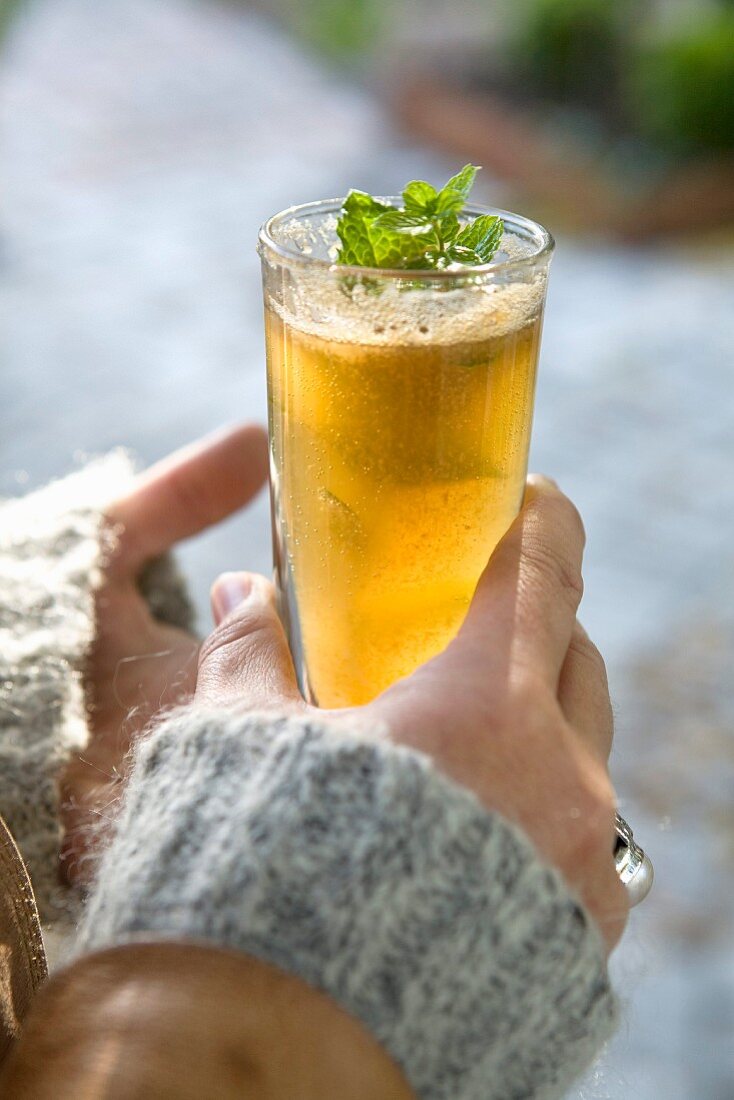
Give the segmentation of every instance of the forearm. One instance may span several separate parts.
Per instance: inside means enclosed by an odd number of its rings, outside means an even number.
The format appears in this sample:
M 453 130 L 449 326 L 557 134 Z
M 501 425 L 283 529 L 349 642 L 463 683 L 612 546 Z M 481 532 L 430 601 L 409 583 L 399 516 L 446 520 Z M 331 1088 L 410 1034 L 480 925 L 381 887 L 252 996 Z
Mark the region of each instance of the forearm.
M 122 947 L 84 958 L 51 980 L 38 999 L 0 1083 L 3 1094 L 22 1100 L 74 1100 L 86 1094 L 117 1100 L 151 1095 L 161 1100 L 196 1100 L 215 1094 L 221 1100 L 344 1100 L 411 1100 L 414 1096 L 399 1070 L 364 1028 L 326 997 L 298 979 L 260 961 L 241 954 L 195 944 L 158 944 Z
M 194 938 L 234 948 L 265 961 L 323 991 L 365 1026 L 397 1063 L 421 1100 L 474 1100 L 521 1095 L 559 1096 L 613 1028 L 614 1013 L 600 937 L 557 874 L 542 863 L 524 836 L 437 772 L 421 754 L 388 747 L 369 736 L 340 734 L 316 721 L 187 709 L 174 714 L 141 749 L 115 837 L 86 912 L 80 947 L 89 950 L 145 938 Z

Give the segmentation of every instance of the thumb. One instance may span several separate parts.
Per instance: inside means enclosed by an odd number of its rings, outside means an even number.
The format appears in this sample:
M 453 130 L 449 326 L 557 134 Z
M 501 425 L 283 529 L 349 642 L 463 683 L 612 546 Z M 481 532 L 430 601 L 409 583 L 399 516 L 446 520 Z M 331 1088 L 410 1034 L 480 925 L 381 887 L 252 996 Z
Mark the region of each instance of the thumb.
M 213 585 L 211 596 L 216 628 L 203 643 L 200 652 L 196 695 L 197 701 L 216 706 L 238 704 L 248 709 L 269 708 L 293 709 L 305 706 L 297 685 L 293 664 L 283 629 L 274 604 L 273 585 L 260 575 L 244 573 L 224 573 Z

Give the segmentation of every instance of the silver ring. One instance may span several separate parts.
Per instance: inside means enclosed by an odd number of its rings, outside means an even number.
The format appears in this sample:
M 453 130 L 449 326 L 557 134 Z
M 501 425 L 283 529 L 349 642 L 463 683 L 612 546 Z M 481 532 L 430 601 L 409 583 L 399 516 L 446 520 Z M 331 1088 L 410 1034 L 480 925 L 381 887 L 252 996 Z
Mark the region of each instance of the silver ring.
M 615 824 L 617 836 L 614 852 L 615 865 L 617 873 L 628 894 L 630 906 L 635 906 L 645 899 L 650 891 L 654 878 L 654 867 L 649 857 L 635 842 L 631 828 L 620 815 L 616 813 Z

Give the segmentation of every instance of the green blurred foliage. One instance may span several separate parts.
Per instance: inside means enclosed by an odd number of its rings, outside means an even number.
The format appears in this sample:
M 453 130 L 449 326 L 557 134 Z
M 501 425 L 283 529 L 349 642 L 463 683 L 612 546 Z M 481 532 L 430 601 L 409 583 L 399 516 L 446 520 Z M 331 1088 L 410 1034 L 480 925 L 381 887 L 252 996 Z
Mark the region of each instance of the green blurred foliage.
M 383 0 L 293 0 L 289 5 L 288 17 L 292 27 L 303 41 L 333 61 L 348 62 L 370 52 L 379 38 L 385 15 L 389 7 Z
M 516 29 L 510 40 L 510 51 L 515 71 L 526 87 L 543 96 L 562 103 L 582 103 L 592 108 L 609 102 L 618 82 L 618 71 L 627 47 L 629 20 L 632 10 L 630 0 L 526 0 L 516 12 Z
M 3 37 L 10 23 L 12 17 L 20 6 L 21 0 L 0 0 L 0 40 Z
M 644 139 L 656 150 L 675 156 L 734 150 L 734 2 L 723 0 L 681 6 L 677 21 L 675 9 L 639 0 L 521 0 L 510 35 L 509 53 L 518 90 L 529 89 L 535 97 L 597 113 L 609 131 Z
M 657 144 L 674 152 L 734 151 L 734 13 L 723 13 L 669 39 L 637 48 L 626 86 L 628 111 L 642 134 Z

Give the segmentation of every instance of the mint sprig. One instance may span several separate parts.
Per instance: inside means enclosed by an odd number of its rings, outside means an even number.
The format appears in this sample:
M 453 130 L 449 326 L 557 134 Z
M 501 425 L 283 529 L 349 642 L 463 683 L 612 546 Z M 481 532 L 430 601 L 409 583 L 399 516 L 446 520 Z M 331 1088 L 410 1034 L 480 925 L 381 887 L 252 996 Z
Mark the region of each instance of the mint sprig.
M 478 168 L 468 163 L 438 191 L 428 182 L 420 180 L 411 181 L 402 192 L 403 204 L 399 209 L 383 203 L 362 191 L 352 190 L 346 197 L 336 229 L 340 242 L 337 262 L 344 265 L 404 270 L 439 270 L 455 266 L 469 267 L 488 263 L 499 247 L 504 229 L 502 219 L 493 215 L 481 215 L 463 224 L 459 217 L 467 202 Z
M 386 268 L 410 268 L 424 254 L 431 243 L 420 235 L 397 232 L 382 224 L 381 219 L 394 211 L 393 207 L 380 202 L 364 192 L 353 190 L 346 197 L 336 231 L 341 243 L 338 259 L 339 263 L 365 267 Z

